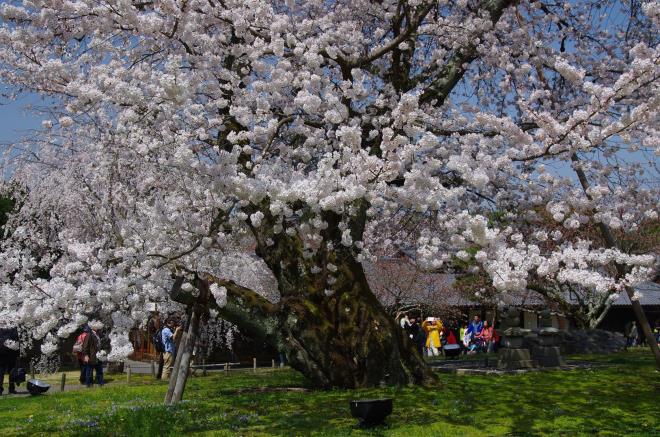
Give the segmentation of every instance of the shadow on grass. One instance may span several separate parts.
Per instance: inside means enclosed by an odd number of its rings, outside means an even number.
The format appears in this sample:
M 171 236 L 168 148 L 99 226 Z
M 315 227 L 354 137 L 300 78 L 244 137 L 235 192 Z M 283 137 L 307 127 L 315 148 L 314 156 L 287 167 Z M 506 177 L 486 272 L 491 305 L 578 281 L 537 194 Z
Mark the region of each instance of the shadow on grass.
M 359 390 L 301 390 L 307 386 L 299 374 L 286 370 L 267 373 L 214 374 L 207 377 L 191 379 L 182 403 L 171 408 L 162 405 L 166 384 L 143 381 L 135 385 L 82 391 L 82 395 L 72 392 L 35 399 L 10 400 L 0 403 L 0 429 L 6 434 L 41 434 L 141 436 L 145 435 L 284 436 L 394 436 L 493 435 L 569 435 L 586 434 L 619 435 L 654 435 L 660 433 L 657 416 L 657 396 L 660 380 L 648 353 L 629 353 L 603 358 L 609 366 L 583 370 L 540 372 L 517 375 L 480 375 L 462 376 L 442 374 L 438 385 L 427 387 L 393 387 Z M 394 397 L 394 410 L 386 425 L 372 429 L 357 429 L 349 410 L 349 399 L 373 397 Z

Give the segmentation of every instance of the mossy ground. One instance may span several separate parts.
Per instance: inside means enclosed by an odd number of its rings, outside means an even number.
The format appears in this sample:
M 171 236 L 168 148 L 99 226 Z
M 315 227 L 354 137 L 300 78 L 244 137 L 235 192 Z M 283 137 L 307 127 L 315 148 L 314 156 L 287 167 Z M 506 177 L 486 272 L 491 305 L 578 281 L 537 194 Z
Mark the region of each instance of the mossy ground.
M 431 387 L 391 387 L 361 390 L 283 391 L 277 388 L 306 387 L 303 378 L 292 370 L 235 373 L 228 375 L 220 373 L 191 379 L 185 394 L 186 401 L 175 407 L 166 407 L 161 404 L 167 386 L 148 377 L 135 377 L 130 387 L 117 381 L 101 389 L 78 390 L 38 397 L 17 397 L 0 399 L 0 431 L 3 437 L 14 435 L 101 435 L 124 436 L 204 435 L 223 436 L 411 436 L 566 435 L 648 436 L 660 435 L 660 374 L 655 370 L 649 350 L 638 350 L 607 356 L 579 357 L 608 364 L 587 370 L 537 372 L 520 375 L 490 376 L 461 376 L 441 373 L 438 385 Z M 394 397 L 394 411 L 385 425 L 371 430 L 357 429 L 347 407 L 350 398 Z

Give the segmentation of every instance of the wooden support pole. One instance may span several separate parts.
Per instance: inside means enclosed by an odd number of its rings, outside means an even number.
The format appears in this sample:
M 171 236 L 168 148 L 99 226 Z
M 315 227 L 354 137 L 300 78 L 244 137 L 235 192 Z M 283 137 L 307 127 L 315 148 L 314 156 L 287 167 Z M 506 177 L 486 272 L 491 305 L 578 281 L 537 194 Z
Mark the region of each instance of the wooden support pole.
M 62 373 L 61 377 L 60 390 L 62 393 L 65 389 L 66 379 L 66 373 Z
M 207 376 L 207 370 L 205 362 L 205 358 L 202 358 L 202 374 L 204 377 Z
M 227 361 L 224 366 L 225 368 L 225 373 L 228 374 L 229 372 L 229 364 Z
M 169 380 L 168 389 L 165 400 L 165 404 L 170 404 L 172 398 L 178 375 L 179 365 L 181 361 L 182 353 L 177 353 L 173 367 L 171 371 Z M 178 348 L 182 348 L 186 346 L 187 340 L 187 332 L 184 332 L 179 344 Z
M 201 305 L 196 304 L 193 308 L 186 343 L 180 350 L 181 360 L 179 366 L 177 378 L 171 400 L 171 403 L 178 403 L 182 398 L 190 368 L 192 354 L 197 338 L 199 332 L 200 322 L 202 310 Z
M 272 359 L 272 368 L 274 369 L 276 367 L 275 364 L 275 359 Z
M 151 372 L 153 377 L 155 378 L 156 376 L 156 369 L 155 362 L 153 361 L 151 361 Z
M 253 372 L 256 372 L 257 370 L 257 359 L 255 358 L 253 358 Z
M 132 371 L 130 365 L 128 365 L 127 370 L 127 384 L 131 385 L 131 381 Z
M 34 365 L 32 362 L 30 365 L 30 369 L 31 379 L 36 379 L 35 376 L 35 370 Z

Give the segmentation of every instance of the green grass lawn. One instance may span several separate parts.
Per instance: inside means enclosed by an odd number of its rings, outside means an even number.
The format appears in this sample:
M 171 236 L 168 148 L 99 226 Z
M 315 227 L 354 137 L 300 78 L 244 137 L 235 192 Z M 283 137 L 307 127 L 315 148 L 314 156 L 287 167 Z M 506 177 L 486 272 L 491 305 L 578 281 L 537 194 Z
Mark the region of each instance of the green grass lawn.
M 645 436 L 660 435 L 660 374 L 655 371 L 649 351 L 639 350 L 609 356 L 579 357 L 607 363 L 608 366 L 585 370 L 540 372 L 501 376 L 461 376 L 440 373 L 438 386 L 369 389 L 365 390 L 286 391 L 282 388 L 305 387 L 304 379 L 292 370 L 277 370 L 270 372 L 236 372 L 227 376 L 221 373 L 191 379 L 185 395 L 186 401 L 175 407 L 162 406 L 166 385 L 146 376 L 134 378 L 132 385 L 119 384 L 36 397 L 0 398 L 0 432 L 3 437 L 14 435 L 103 435 L 129 436 L 200 435 L 236 436 L 402 436 L 411 437 L 437 436 L 536 435 L 632 435 Z M 394 398 L 394 411 L 384 426 L 369 430 L 357 429 L 348 409 L 348 401 L 353 398 L 390 396 Z

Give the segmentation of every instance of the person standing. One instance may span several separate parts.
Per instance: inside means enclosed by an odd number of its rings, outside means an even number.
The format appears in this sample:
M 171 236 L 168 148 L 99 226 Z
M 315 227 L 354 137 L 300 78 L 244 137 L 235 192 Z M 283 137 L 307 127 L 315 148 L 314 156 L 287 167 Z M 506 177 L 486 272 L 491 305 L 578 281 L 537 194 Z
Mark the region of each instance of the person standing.
M 86 323 L 83 327 L 83 331 L 78 336 L 73 347 L 73 352 L 75 355 L 79 365 L 80 373 L 79 380 L 80 384 L 86 384 L 86 365 L 84 361 L 83 345 L 86 338 L 90 334 L 91 330 Z
M 86 336 L 82 346 L 83 354 L 83 358 L 85 369 L 85 383 L 87 387 L 91 387 L 93 382 L 93 373 L 96 372 L 96 383 L 100 386 L 104 385 L 103 368 L 103 364 L 97 355 L 100 351 L 100 347 L 101 343 L 98 331 L 103 328 L 103 324 L 99 321 L 93 321 L 88 324 L 91 329 L 90 333 Z
M 147 322 L 147 326 L 148 338 L 152 341 L 155 336 L 159 334 L 161 327 L 160 315 L 158 311 L 151 311 L 150 317 Z M 156 350 L 157 359 L 158 363 L 158 368 L 156 376 L 157 380 L 161 378 L 164 364 L 164 360 L 163 353 Z
M 162 340 L 164 347 L 164 354 L 163 352 L 164 363 L 162 375 L 161 379 L 165 380 L 169 379 L 174 363 L 176 350 L 175 341 L 175 332 L 179 332 L 179 328 L 175 328 L 175 324 L 174 320 L 170 318 L 166 322 L 165 326 L 162 331 Z
M 633 322 L 632 321 L 632 325 L 630 333 L 630 346 L 636 346 L 640 344 L 639 340 L 639 336 L 638 332 L 637 323 Z
M 458 342 L 462 344 L 464 339 L 464 335 L 466 331 L 467 328 L 464 326 L 464 322 L 463 321 L 459 321 L 458 328 Z
M 424 350 L 426 338 L 425 332 L 424 332 L 415 318 L 411 318 L 409 327 L 408 327 L 407 331 L 419 354 L 422 358 L 424 355 Z
M 438 356 L 441 345 L 440 333 L 442 330 L 442 323 L 438 320 L 432 317 L 430 317 L 422 323 L 422 327 L 427 335 L 426 341 L 426 345 L 428 356 Z
M 5 373 L 9 374 L 8 383 L 8 391 L 11 395 L 16 393 L 13 368 L 15 368 L 19 355 L 19 338 L 17 328 L 5 328 L 0 330 L 0 396 L 4 390 L 3 386 Z

